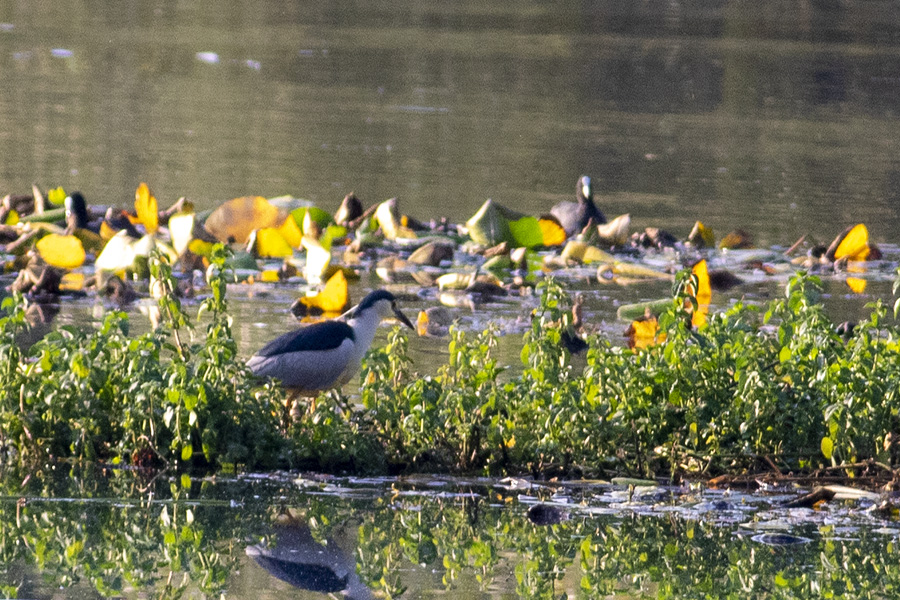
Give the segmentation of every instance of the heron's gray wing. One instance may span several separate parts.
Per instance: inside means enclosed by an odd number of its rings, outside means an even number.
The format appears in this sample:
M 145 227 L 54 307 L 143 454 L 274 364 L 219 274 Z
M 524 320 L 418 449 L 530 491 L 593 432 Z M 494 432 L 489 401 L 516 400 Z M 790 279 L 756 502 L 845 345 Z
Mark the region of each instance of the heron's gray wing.
M 275 353 L 270 355 L 256 354 L 246 363 L 257 376 L 270 377 L 280 380 L 284 386 L 310 392 L 328 389 L 340 383 L 341 376 L 354 358 L 354 343 L 352 339 L 345 339 L 340 345 L 334 348 L 322 350 L 311 350 Z

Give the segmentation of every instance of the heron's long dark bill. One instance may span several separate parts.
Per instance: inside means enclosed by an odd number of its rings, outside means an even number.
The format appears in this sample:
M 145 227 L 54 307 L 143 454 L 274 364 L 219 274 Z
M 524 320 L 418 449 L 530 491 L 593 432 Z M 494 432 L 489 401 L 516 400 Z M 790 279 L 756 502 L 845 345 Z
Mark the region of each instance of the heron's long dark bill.
M 395 316 L 399 320 L 405 325 L 411 329 L 415 329 L 411 322 L 409 320 L 399 309 L 395 308 L 394 311 Z

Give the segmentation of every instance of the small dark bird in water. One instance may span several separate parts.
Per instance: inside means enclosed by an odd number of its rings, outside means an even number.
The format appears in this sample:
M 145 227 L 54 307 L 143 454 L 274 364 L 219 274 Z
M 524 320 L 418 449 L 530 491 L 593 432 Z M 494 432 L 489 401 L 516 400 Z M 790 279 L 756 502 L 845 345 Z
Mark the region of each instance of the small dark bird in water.
M 543 526 L 556 524 L 569 519 L 568 513 L 559 507 L 541 503 L 539 503 L 531 506 L 527 512 L 527 517 L 532 523 Z
M 567 235 L 571 237 L 581 231 L 590 223 L 597 225 L 603 224 L 607 222 L 606 218 L 594 203 L 591 179 L 587 176 L 583 176 L 578 179 L 576 194 L 576 202 L 564 201 L 557 204 L 550 210 L 551 214 L 560 223 Z

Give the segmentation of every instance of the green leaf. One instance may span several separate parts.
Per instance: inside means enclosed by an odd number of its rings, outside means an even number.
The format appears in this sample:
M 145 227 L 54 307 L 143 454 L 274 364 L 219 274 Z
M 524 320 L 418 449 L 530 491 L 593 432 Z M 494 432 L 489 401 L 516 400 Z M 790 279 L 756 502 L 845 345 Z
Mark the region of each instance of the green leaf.
M 518 247 L 532 248 L 543 245 L 543 232 L 540 226 L 538 219 L 534 217 L 527 216 L 520 219 L 509 222 L 509 229 L 512 243 Z
M 831 459 L 833 455 L 833 448 L 834 450 L 833 441 L 828 437 L 823 437 L 820 445 L 822 453 L 826 459 Z
M 783 363 L 789 360 L 792 356 L 792 352 L 789 346 L 783 346 L 779 353 L 779 362 Z
M 192 445 L 188 444 L 182 447 L 181 456 L 182 460 L 186 461 L 190 460 L 193 454 L 193 450 Z

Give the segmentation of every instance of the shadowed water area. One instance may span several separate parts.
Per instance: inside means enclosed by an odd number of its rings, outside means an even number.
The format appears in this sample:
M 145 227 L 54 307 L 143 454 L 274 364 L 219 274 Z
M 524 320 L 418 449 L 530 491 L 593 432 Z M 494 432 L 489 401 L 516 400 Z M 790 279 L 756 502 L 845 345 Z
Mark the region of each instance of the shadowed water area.
M 82 191 L 91 203 L 129 207 L 137 183 L 147 181 L 164 207 L 184 195 L 203 211 L 239 195 L 296 195 L 332 213 L 351 190 L 369 205 L 396 196 L 403 212 L 420 219 L 467 220 L 487 198 L 536 216 L 573 197 L 576 178 L 591 175 L 598 205 L 608 217 L 630 212 L 634 231 L 659 225 L 683 240 L 698 219 L 722 235 L 738 226 L 751 234 L 763 258 L 778 254 L 804 234 L 825 245 L 847 226 L 863 222 L 885 255 L 862 293 L 851 292 L 841 275 L 824 279 L 825 305 L 834 322 L 861 317 L 866 302 L 890 296 L 899 240 L 900 161 L 896 152 L 900 131 L 900 8 L 888 1 L 606 2 L 216 2 L 12 2 L 0 5 L 0 145 L 0 193 L 29 191 L 32 183 Z M 346 587 L 356 571 L 359 594 L 413 598 L 604 597 L 890 597 L 898 584 L 896 522 L 871 509 L 874 499 L 841 501 L 820 511 L 778 508 L 795 490 L 756 496 L 698 490 L 589 483 L 547 486 L 489 480 L 361 480 L 295 475 L 179 481 L 164 474 L 153 481 L 118 472 L 9 478 L 0 501 L 0 581 L 7 596 L 92 598 L 151 589 L 173 598 L 184 580 L 190 595 L 319 598 L 336 586 L 319 567 L 318 592 L 304 592 L 271 574 L 247 547 L 277 548 L 279 536 L 310 548 L 338 547 L 346 563 L 336 579 Z M 299 293 L 296 284 L 229 287 L 235 332 L 245 355 L 296 323 L 285 309 Z M 598 286 L 594 267 L 561 274 L 570 289 L 584 292 L 587 328 L 618 340 L 627 323 L 615 320 L 618 305 L 667 296 L 669 282 L 628 288 Z M 456 311 L 462 327 L 476 331 L 495 321 L 502 333 L 502 363 L 514 364 L 536 297 Z M 741 297 L 759 303 L 781 294 L 786 277 L 744 274 L 747 284 L 713 299 L 714 311 Z M 446 362 L 446 340 L 412 339 L 415 368 L 426 373 Z M 96 323 L 105 308 L 92 298 L 64 302 L 56 324 Z M 399 294 L 408 313 L 437 304 L 435 294 L 410 285 Z M 540 500 L 558 508 L 559 523 L 534 525 L 526 511 Z M 355 300 L 382 282 L 369 269 L 350 289 Z M 749 255 L 721 255 L 710 262 L 730 267 Z M 288 534 L 274 525 L 285 511 L 293 516 Z M 137 309 L 130 309 L 135 331 L 147 326 Z

